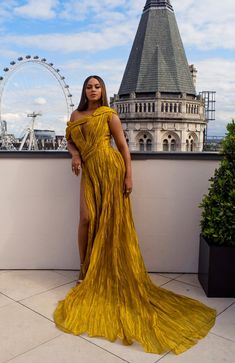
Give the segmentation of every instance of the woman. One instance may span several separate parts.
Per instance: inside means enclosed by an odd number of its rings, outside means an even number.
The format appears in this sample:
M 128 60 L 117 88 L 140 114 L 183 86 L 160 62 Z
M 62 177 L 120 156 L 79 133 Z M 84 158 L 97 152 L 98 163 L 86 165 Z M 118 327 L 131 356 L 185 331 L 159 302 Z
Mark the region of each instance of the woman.
M 197 340 L 205 336 L 214 324 L 216 312 L 198 301 L 172 292 L 154 285 L 147 274 L 140 251 L 133 221 L 130 200 L 129 196 L 132 190 L 131 159 L 120 121 L 115 110 L 108 107 L 106 92 L 103 80 L 97 76 L 90 76 L 85 80 L 80 103 L 77 110 L 72 113 L 70 121 L 66 130 L 66 137 L 68 141 L 68 149 L 72 156 L 72 170 L 77 176 L 82 168 L 80 203 L 79 246 L 81 265 L 81 270 L 78 284 L 70 290 L 64 300 L 60 301 L 54 314 L 55 324 L 63 331 L 77 335 L 87 333 L 91 336 L 102 336 L 114 342 L 118 337 L 126 344 L 131 344 L 134 339 L 142 344 L 145 351 L 160 354 L 170 350 L 177 354 L 181 353 L 195 344 Z M 119 150 L 114 149 L 109 143 L 112 135 Z

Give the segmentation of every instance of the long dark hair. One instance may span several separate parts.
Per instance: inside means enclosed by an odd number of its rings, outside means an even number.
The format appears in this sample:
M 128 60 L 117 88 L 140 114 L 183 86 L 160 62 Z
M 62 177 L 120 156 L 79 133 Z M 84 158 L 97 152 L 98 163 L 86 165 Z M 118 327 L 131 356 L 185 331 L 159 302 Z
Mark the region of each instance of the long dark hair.
M 101 98 L 100 100 L 101 106 L 109 106 L 108 103 L 106 89 L 105 83 L 101 77 L 95 75 L 91 75 L 85 79 L 83 86 L 82 91 L 80 102 L 77 109 L 79 111 L 83 111 L 87 110 L 88 106 L 88 101 L 86 95 L 86 88 L 88 83 L 91 78 L 95 78 L 100 84 L 101 88 Z

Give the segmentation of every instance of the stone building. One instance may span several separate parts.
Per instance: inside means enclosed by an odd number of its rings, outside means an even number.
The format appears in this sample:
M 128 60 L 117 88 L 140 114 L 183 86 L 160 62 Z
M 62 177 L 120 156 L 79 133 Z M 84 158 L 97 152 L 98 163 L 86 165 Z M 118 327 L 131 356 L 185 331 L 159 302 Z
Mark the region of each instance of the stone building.
M 204 132 L 206 125 L 204 103 L 203 99 L 195 93 L 196 72 L 194 65 L 189 66 L 186 57 L 183 45 L 178 28 L 173 8 L 169 0 L 147 0 L 139 25 L 118 94 L 111 98 L 111 106 L 118 111 L 130 150 L 137 151 L 203 151 Z

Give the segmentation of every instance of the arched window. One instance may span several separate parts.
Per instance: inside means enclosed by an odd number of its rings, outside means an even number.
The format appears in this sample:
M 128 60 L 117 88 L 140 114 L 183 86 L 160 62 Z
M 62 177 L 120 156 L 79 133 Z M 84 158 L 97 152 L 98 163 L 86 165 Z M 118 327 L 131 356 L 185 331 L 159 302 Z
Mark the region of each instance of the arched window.
M 168 151 L 169 146 L 168 145 L 168 141 L 169 140 L 165 139 L 163 141 L 163 151 Z
M 171 140 L 170 149 L 172 151 L 176 151 L 176 140 L 174 139 Z
M 194 150 L 194 142 L 193 138 L 190 142 L 190 151 L 193 152 Z
M 174 113 L 177 113 L 177 104 L 175 102 L 174 107 Z
M 161 106 L 161 112 L 164 112 L 164 103 L 162 101 Z
M 147 151 L 152 151 L 152 140 L 151 139 L 147 139 L 146 143 L 146 147 Z
M 139 142 L 140 151 L 144 151 L 144 140 L 142 139 L 140 139 Z
M 168 112 L 168 103 L 166 103 L 165 108 L 165 112 Z
M 178 112 L 181 113 L 182 113 L 182 106 L 181 102 L 178 106 Z
M 186 151 L 189 151 L 189 140 L 186 140 Z
M 172 114 L 173 110 L 173 106 L 171 102 L 170 104 L 170 111 Z

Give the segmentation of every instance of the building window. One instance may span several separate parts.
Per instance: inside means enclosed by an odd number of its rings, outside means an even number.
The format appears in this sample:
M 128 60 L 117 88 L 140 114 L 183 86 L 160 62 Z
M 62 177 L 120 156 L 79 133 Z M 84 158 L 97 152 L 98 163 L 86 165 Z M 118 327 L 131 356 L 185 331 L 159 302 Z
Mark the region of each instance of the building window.
M 172 139 L 170 145 L 170 150 L 172 151 L 176 151 L 176 140 Z
M 140 151 L 144 151 L 144 140 L 142 139 L 140 139 L 139 142 Z
M 152 151 L 152 140 L 148 139 L 147 138 L 146 145 L 147 151 Z
M 163 141 L 163 151 L 168 151 L 168 141 L 169 140 L 165 139 Z
M 186 151 L 189 151 L 189 140 L 186 140 Z
M 190 143 L 190 151 L 193 152 L 194 150 L 194 140 L 191 140 Z

